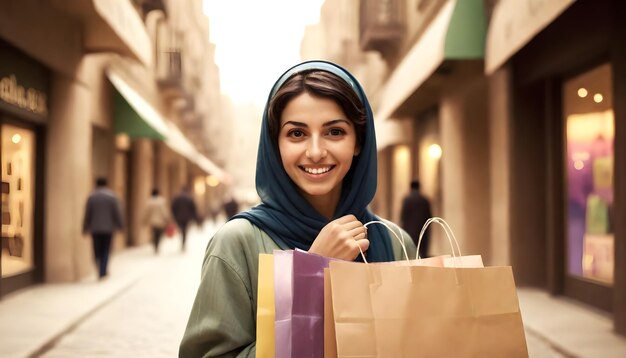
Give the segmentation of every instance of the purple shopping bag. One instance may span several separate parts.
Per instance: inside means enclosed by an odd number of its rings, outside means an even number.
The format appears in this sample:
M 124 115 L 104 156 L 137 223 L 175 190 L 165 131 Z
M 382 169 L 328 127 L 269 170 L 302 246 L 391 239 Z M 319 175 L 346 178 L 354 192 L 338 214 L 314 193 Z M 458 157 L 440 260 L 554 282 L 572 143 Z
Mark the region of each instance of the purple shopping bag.
M 329 264 L 333 259 L 299 250 L 294 250 L 293 255 L 293 266 L 292 335 L 291 348 L 293 357 L 324 357 L 324 268 L 328 268 Z
M 277 358 L 302 357 L 324 357 L 324 280 L 323 271 L 332 259 L 297 249 L 293 251 L 274 251 L 275 332 L 275 353 Z

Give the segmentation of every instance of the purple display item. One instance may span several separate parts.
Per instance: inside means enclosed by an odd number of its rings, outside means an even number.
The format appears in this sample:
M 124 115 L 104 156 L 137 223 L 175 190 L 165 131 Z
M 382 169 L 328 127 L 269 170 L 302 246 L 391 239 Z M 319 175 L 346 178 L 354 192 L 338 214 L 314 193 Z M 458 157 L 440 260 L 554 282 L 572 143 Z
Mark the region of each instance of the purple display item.
M 273 250 L 274 260 L 274 277 L 275 311 L 275 358 L 290 358 L 292 355 L 291 337 L 292 339 L 292 312 L 293 290 L 293 250 L 288 250 L 284 251 L 280 250 Z
M 296 249 L 293 253 L 293 297 L 292 308 L 293 312 L 292 319 L 292 357 L 324 357 L 324 279 L 323 270 L 328 267 L 332 259 Z

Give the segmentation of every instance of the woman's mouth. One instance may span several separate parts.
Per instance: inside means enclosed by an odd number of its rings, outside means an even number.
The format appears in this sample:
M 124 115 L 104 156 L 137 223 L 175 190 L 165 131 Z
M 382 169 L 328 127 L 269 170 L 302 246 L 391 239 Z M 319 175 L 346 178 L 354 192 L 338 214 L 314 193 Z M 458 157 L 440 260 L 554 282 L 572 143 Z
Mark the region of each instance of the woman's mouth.
M 319 176 L 329 172 L 330 171 L 336 166 L 334 165 L 327 165 L 329 166 L 315 167 L 311 167 L 299 166 L 299 168 L 309 175 Z

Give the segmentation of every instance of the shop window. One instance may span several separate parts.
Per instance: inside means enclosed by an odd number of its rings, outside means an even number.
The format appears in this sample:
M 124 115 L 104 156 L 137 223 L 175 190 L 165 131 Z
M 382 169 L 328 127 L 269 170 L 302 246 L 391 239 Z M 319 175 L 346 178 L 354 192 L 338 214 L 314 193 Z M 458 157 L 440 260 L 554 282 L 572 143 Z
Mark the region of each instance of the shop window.
M 608 63 L 564 82 L 563 100 L 566 129 L 566 153 L 567 221 L 566 262 L 569 275 L 609 285 L 613 285 L 614 257 L 613 177 L 614 139 L 614 117 L 612 96 L 611 67 Z
M 1 160 L 2 210 L 2 248 L 1 267 L 2 277 L 8 277 L 32 270 L 34 266 L 33 242 L 34 214 L 35 136 L 32 131 L 14 126 L 3 124 L 0 129 L 1 135 Z

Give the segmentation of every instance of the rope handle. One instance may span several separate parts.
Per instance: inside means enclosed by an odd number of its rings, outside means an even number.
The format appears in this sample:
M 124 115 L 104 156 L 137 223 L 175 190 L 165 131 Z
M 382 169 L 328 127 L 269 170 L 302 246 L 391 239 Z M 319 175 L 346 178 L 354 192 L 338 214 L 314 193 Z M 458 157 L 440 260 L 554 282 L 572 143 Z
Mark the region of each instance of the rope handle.
M 399 241 L 404 253 L 407 262 L 410 261 L 404 242 L 404 237 L 402 231 L 399 227 L 399 226 L 394 223 L 392 223 L 396 228 L 400 234 L 400 238 L 387 224 L 387 223 L 380 221 L 371 221 L 364 224 L 364 228 L 371 224 L 380 224 L 386 227 L 393 235 Z M 360 246 L 358 246 L 359 248 L 360 253 L 364 261 L 364 263 L 368 263 L 362 250 Z
M 417 245 L 416 260 L 421 259 L 419 256 L 419 248 L 425 232 L 428 227 L 431 223 L 436 223 L 442 226 L 450 245 L 452 251 L 452 255 L 456 262 L 458 257 L 462 256 L 461 250 L 458 242 L 452 230 L 448 224 L 445 220 L 439 217 L 432 217 L 427 220 L 422 229 L 419 235 L 418 243 Z M 456 247 L 456 253 L 455 250 L 455 245 Z

